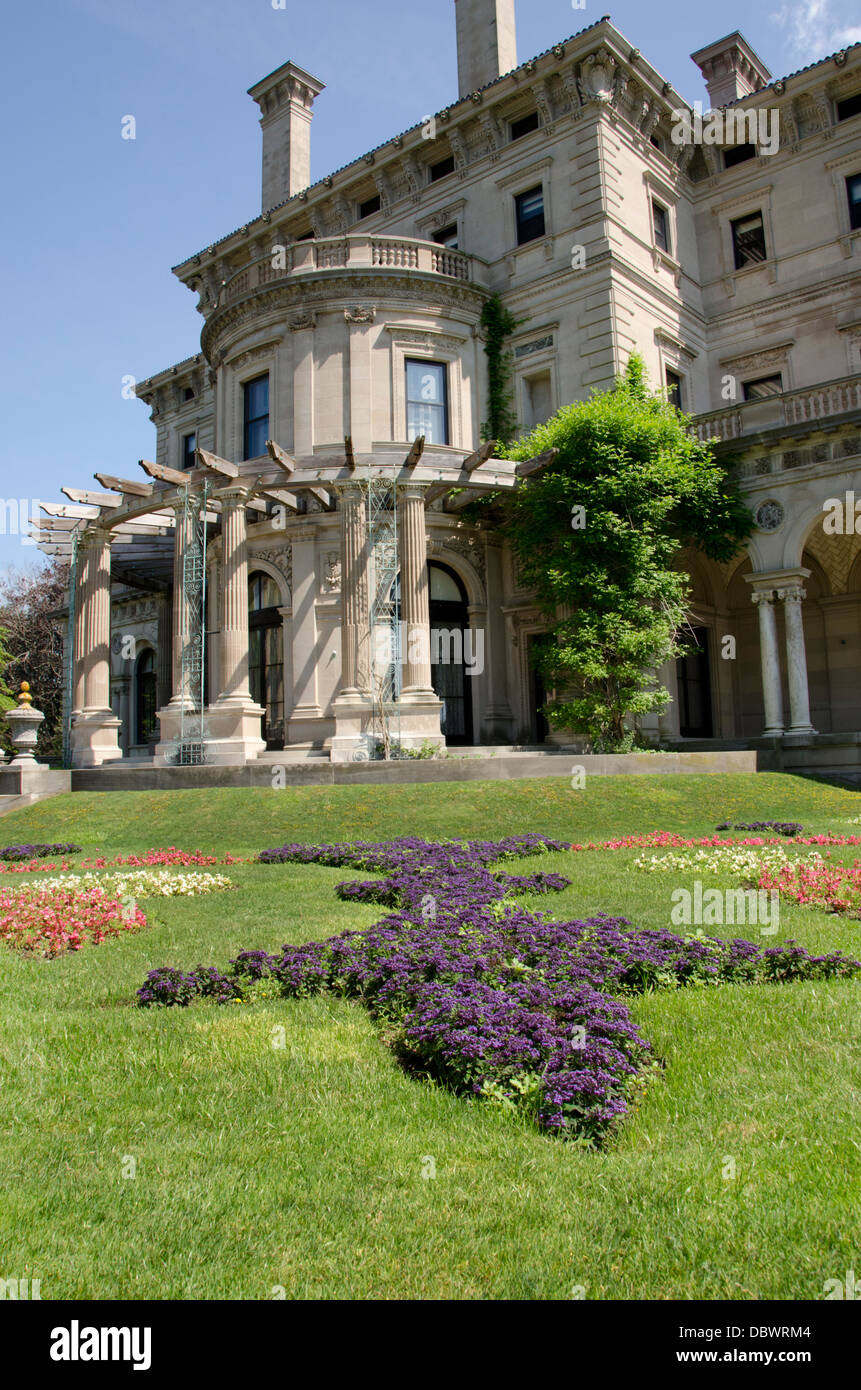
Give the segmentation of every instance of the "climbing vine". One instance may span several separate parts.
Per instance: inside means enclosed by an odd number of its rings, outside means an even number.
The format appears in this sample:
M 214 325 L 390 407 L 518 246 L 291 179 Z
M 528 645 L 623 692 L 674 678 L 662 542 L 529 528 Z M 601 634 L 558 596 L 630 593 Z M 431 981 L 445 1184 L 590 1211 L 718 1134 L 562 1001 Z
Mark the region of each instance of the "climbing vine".
M 518 424 L 513 404 L 512 372 L 513 354 L 505 343 L 521 322 L 504 306 L 499 294 L 494 294 L 482 307 L 481 324 L 485 337 L 485 351 L 488 363 L 488 419 L 482 426 L 482 437 L 486 440 L 494 439 L 503 445 L 509 444 L 517 434 Z

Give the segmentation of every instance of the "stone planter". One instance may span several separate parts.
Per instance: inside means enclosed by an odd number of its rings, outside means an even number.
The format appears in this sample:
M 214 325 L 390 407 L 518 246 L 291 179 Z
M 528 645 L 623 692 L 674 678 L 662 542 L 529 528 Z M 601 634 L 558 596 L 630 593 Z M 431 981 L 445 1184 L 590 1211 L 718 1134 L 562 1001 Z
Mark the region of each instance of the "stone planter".
M 17 707 L 5 713 L 5 718 L 9 726 L 15 754 L 10 763 L 10 767 L 35 768 L 40 767 L 35 758 L 35 751 L 38 739 L 39 728 L 45 717 L 42 712 L 32 707 L 32 698 L 29 693 L 29 686 L 27 682 L 22 682 Z

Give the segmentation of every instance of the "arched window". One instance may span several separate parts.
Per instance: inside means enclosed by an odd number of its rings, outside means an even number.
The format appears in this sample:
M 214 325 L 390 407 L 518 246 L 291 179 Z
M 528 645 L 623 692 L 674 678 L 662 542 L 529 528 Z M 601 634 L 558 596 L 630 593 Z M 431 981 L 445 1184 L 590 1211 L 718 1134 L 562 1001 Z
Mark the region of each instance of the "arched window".
M 150 647 L 139 654 L 135 671 L 135 709 L 136 713 L 135 730 L 135 741 L 137 745 L 148 745 L 155 739 L 156 729 L 157 681 L 154 651 Z
M 277 583 L 271 576 L 261 571 L 254 571 L 249 576 L 249 683 L 252 696 L 264 709 L 263 736 L 268 748 L 284 747 L 284 692 L 282 646 L 282 620 L 279 608 L 281 597 Z

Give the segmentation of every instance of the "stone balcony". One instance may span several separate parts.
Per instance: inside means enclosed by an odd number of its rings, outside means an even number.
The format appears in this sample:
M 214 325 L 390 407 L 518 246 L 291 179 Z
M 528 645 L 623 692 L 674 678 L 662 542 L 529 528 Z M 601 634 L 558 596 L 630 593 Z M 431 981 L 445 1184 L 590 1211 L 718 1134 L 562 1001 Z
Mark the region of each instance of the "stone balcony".
M 323 276 L 332 272 L 354 272 L 364 275 L 380 272 L 412 273 L 437 276 L 446 281 L 457 282 L 481 288 L 487 288 L 487 265 L 478 257 L 431 242 L 402 237 L 347 235 L 295 243 L 282 248 L 277 254 L 272 251 L 236 271 L 222 284 L 217 307 L 224 307 L 259 289 L 312 276 Z
M 850 376 L 786 392 L 767 398 L 736 403 L 725 409 L 694 417 L 693 432 L 701 441 L 716 440 L 728 451 L 744 453 L 738 473 L 742 479 L 752 481 L 765 475 L 816 465 L 839 463 L 861 453 L 861 375 Z M 834 437 L 807 442 L 807 436 L 828 432 Z M 751 457 L 751 449 L 763 448 L 762 454 Z

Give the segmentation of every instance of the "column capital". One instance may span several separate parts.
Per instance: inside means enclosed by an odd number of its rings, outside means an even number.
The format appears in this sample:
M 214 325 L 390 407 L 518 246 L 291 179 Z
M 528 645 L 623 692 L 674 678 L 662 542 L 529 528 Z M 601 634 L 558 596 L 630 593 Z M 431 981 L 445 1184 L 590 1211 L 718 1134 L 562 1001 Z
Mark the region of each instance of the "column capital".
M 800 585 L 790 585 L 777 590 L 777 596 L 785 603 L 801 603 L 806 597 L 806 590 Z
M 218 491 L 212 499 L 221 502 L 222 506 L 232 509 L 246 506 L 253 490 L 251 484 L 245 485 L 234 484 L 229 487 Z
M 411 481 L 403 483 L 398 482 L 397 487 L 397 491 L 399 499 L 404 500 L 419 500 L 423 502 L 430 484 Z
M 750 595 L 752 603 L 756 605 L 763 603 L 771 603 L 774 598 L 774 589 L 756 589 Z

